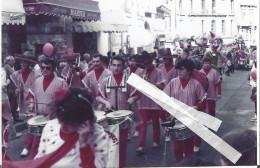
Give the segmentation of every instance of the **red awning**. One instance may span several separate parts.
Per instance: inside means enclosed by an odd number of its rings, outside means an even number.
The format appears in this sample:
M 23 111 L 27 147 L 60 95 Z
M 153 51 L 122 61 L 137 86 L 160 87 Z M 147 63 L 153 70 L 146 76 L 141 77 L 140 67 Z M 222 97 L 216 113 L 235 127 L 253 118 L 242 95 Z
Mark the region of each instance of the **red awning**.
M 40 14 L 58 16 L 68 16 L 77 19 L 85 21 L 86 20 L 100 20 L 100 12 L 98 4 L 98 2 L 87 0 L 23 0 L 24 4 L 24 8 L 27 15 L 33 14 L 38 15 Z

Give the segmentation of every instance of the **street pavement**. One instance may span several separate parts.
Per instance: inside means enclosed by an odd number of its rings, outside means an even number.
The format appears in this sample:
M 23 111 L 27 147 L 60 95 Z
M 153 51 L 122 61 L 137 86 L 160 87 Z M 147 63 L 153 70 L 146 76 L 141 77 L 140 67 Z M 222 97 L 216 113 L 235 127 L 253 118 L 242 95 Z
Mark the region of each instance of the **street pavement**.
M 256 129 L 256 124 L 250 121 L 253 116 L 254 112 L 254 103 L 250 99 L 251 87 L 247 78 L 249 71 L 234 71 L 236 72 L 229 77 L 223 75 L 222 88 L 222 98 L 217 101 L 216 113 L 216 117 L 223 121 L 219 129 L 216 133 L 220 137 L 224 134 L 233 130 L 237 130 L 241 129 L 250 128 Z M 159 148 L 152 148 L 152 126 L 150 122 L 147 129 L 147 137 L 145 150 L 145 154 L 141 155 L 137 155 L 135 152 L 138 146 L 138 137 L 131 137 L 127 144 L 127 159 L 126 163 L 127 167 L 153 167 L 174 166 L 176 162 L 175 157 L 173 151 L 173 145 L 172 141 L 168 142 L 164 142 L 164 130 L 165 129 L 161 128 L 161 142 Z M 9 143 L 8 155 L 15 161 L 20 160 L 24 160 L 29 159 L 29 157 L 21 158 L 20 155 L 21 151 L 22 151 L 25 138 L 25 134 L 26 122 L 22 123 L 16 124 L 17 129 L 23 133 L 22 137 L 17 139 L 10 140 Z M 208 144 L 202 140 L 201 148 L 200 146 L 200 152 L 194 154 L 206 161 L 214 163 L 218 165 L 220 164 L 219 159 L 219 153 L 212 147 Z

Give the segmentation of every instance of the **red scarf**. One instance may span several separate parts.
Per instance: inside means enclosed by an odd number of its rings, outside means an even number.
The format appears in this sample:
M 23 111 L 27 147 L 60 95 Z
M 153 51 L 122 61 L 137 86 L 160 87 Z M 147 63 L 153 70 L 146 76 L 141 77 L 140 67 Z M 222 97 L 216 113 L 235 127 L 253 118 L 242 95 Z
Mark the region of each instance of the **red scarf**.
M 146 69 L 146 74 L 148 78 L 149 78 L 152 72 L 155 68 L 154 66 L 150 67 L 152 68 Z
M 173 67 L 175 65 L 171 64 L 164 64 L 166 72 L 168 73 Z
M 180 79 L 181 84 L 183 88 L 184 90 L 187 85 L 190 79 L 191 78 L 187 79 Z
M 3 159 L 3 167 L 6 168 L 48 168 L 50 167 L 66 155 L 75 145 L 78 140 L 79 136 L 77 133 L 69 134 L 64 133 L 60 131 L 60 135 L 63 140 L 64 140 L 64 144 L 55 151 L 43 157 L 32 160 L 18 161 L 14 161 L 14 162 Z
M 55 76 L 54 75 L 53 73 L 52 76 L 51 76 L 48 78 L 44 77 L 43 82 L 43 88 L 44 92 L 45 92 L 50 84 L 53 80 Z
M 122 80 L 123 76 L 123 72 L 119 74 L 113 74 L 114 78 L 115 79 L 118 86 L 119 86 Z
M 98 69 L 95 69 L 96 80 L 98 81 L 100 77 L 104 70 L 104 67 L 102 67 Z
M 23 71 L 21 72 L 22 74 L 23 81 L 25 84 L 32 70 L 29 69 L 28 71 L 24 72 Z
M 130 73 L 134 73 L 137 69 L 139 67 L 130 67 Z
M 207 76 L 211 68 L 205 69 L 204 67 L 203 69 L 206 74 Z

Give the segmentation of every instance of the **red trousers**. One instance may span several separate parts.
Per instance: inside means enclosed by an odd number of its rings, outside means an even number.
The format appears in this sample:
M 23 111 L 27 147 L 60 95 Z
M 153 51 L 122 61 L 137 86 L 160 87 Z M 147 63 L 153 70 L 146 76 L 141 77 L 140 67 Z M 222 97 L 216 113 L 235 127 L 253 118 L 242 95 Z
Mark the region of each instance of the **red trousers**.
M 215 100 L 214 100 L 207 100 L 207 102 L 209 114 L 210 115 L 215 117 L 216 102 Z
M 153 141 L 159 144 L 160 140 L 160 127 L 159 118 L 160 110 L 151 110 L 143 109 L 139 111 L 142 118 L 142 122 L 139 128 L 139 138 L 138 145 L 141 146 L 145 146 L 146 144 L 146 140 L 147 124 L 150 119 L 152 119 L 153 133 Z
M 40 140 L 41 136 L 35 136 L 29 133 L 27 128 L 27 132 L 25 141 L 24 148 L 26 148 L 28 150 L 32 149 L 31 150 L 30 159 L 35 159 L 33 158 L 37 155 L 40 142 Z M 28 116 L 28 119 L 32 118 L 32 116 Z
M 122 168 L 120 167 L 125 167 L 126 165 L 126 160 L 127 144 L 127 140 L 128 136 L 129 128 L 124 128 L 126 129 L 120 129 L 119 134 L 119 167 Z
M 194 143 L 193 145 L 193 138 L 195 137 L 191 137 L 183 140 L 174 140 L 173 143 L 173 149 L 176 159 L 177 162 L 181 161 L 184 157 L 183 154 L 185 154 L 185 157 L 188 157 L 193 155 L 194 154 L 193 147 Z
M 208 112 L 208 114 L 215 117 L 215 115 L 216 101 L 214 100 L 207 100 Z M 202 141 L 200 137 L 197 135 L 195 135 L 194 138 L 194 146 L 198 147 L 200 146 Z

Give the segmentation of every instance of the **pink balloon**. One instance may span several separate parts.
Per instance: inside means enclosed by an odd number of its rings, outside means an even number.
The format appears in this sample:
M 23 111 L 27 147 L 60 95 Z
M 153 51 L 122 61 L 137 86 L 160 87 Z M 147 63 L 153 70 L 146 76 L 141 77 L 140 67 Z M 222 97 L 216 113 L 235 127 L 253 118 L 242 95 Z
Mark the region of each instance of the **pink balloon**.
M 257 78 L 257 74 L 256 69 L 254 70 L 250 73 L 251 78 L 252 78 L 255 82 Z
M 48 43 L 46 43 L 43 47 L 43 53 L 47 56 L 51 56 L 53 52 L 53 48 L 52 44 Z

